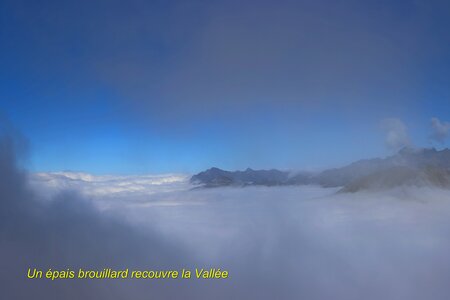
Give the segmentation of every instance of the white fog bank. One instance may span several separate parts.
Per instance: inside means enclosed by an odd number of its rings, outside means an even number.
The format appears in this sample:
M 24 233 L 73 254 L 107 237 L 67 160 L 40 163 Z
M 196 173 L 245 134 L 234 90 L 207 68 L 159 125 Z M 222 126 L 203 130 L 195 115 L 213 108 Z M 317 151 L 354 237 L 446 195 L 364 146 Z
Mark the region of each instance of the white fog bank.
M 210 286 L 218 298 L 257 299 L 448 299 L 450 295 L 450 191 L 427 188 L 400 188 L 384 192 L 370 193 L 336 194 L 337 189 L 326 189 L 315 186 L 291 187 L 259 187 L 200 189 L 192 190 L 185 177 L 156 177 L 149 179 L 136 178 L 132 179 L 85 180 L 80 184 L 67 183 L 73 189 L 80 188 L 81 194 L 90 191 L 90 200 L 104 212 L 125 220 L 137 231 L 157 232 L 165 239 L 178 246 L 174 251 L 190 255 L 197 265 L 216 267 L 229 270 L 231 277 L 225 282 Z M 39 175 L 38 180 L 33 176 L 33 186 L 40 191 L 49 192 L 49 181 L 42 180 L 45 176 Z M 134 184 L 124 184 L 123 182 L 141 182 L 145 182 L 145 188 L 137 192 Z M 95 189 L 99 187 L 112 193 L 102 193 Z M 118 194 L 113 191 L 118 186 L 124 187 Z M 58 189 L 63 180 L 59 178 Z

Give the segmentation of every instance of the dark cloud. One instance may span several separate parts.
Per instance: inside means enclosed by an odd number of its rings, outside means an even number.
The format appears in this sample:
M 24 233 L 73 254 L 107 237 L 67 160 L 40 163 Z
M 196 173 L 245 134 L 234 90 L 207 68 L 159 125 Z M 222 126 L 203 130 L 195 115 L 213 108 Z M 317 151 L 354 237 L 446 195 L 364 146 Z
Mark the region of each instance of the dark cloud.
M 399 17 L 399 12 L 394 8 L 387 14 L 383 6 L 364 7 L 354 2 L 307 1 L 297 2 L 286 1 L 280 2 L 265 1 L 254 3 L 231 2 L 209 5 L 202 14 L 203 26 L 199 27 L 193 26 L 186 42 L 176 42 L 175 54 L 159 73 L 152 64 L 144 69 L 142 64 L 136 68 L 137 72 L 122 72 L 123 76 L 114 69 L 122 60 L 112 60 L 99 69 L 106 74 L 119 74 L 112 82 L 145 114 L 151 114 L 156 109 L 170 119 L 178 117 L 235 115 L 269 107 L 275 111 L 292 109 L 300 111 L 329 107 L 338 104 L 341 111 L 350 106 L 358 111 L 376 102 L 376 110 L 390 110 L 414 98 L 419 77 L 415 69 L 418 62 L 423 61 L 426 50 L 423 46 L 431 47 L 425 28 L 417 20 L 421 14 L 420 9 L 413 3 L 406 4 L 411 15 Z
M 154 232 L 143 233 L 125 224 L 120 220 L 100 214 L 90 203 L 73 192 L 62 192 L 49 202 L 42 200 L 28 188 L 28 174 L 17 167 L 17 138 L 12 135 L 3 135 L 0 139 L 0 214 L 0 252 L 2 269 L 0 273 L 4 296 L 20 299 L 32 297 L 36 299 L 79 299 L 85 297 L 101 299 L 120 299 L 135 295 L 139 300 L 148 292 L 161 298 L 173 298 L 182 293 L 183 285 L 175 282 L 157 284 L 132 282 L 112 282 L 76 281 L 52 283 L 45 280 L 35 281 L 26 279 L 26 272 L 30 266 L 45 270 L 49 268 L 61 270 L 82 268 L 89 269 L 113 268 L 118 269 L 127 267 L 139 269 L 152 268 L 174 268 L 192 261 L 185 256 L 186 251 L 182 251 L 167 239 Z M 136 296 L 135 288 L 140 289 Z

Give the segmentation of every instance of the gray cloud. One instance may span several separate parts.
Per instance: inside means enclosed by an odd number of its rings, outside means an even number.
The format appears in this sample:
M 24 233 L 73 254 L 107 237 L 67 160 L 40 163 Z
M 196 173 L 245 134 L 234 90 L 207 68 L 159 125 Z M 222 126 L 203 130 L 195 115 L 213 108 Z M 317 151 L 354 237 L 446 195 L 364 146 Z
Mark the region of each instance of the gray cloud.
M 434 117 L 431 119 L 432 133 L 430 136 L 431 140 L 435 141 L 439 143 L 444 143 L 446 139 L 447 139 L 450 132 L 450 123 L 446 122 L 442 122 L 437 118 Z
M 36 67 L 28 73 L 39 79 L 40 70 L 45 69 L 48 76 L 59 76 L 62 70 L 72 70 L 63 74 L 69 88 L 82 86 L 88 88 L 94 82 L 100 82 L 115 89 L 126 101 L 118 103 L 128 111 L 132 106 L 135 115 L 141 113 L 146 119 L 171 121 L 173 116 L 184 117 L 235 114 L 239 111 L 251 111 L 257 106 L 277 104 L 277 110 L 292 106 L 303 109 L 332 106 L 343 110 L 345 104 L 360 109 L 376 103 L 372 110 L 393 110 L 416 99 L 418 82 L 422 74 L 416 70 L 421 61 L 425 66 L 435 53 L 445 52 L 434 23 L 447 18 L 448 5 L 443 1 L 409 1 L 400 7 L 394 3 L 371 4 L 354 1 L 259 1 L 255 2 L 229 1 L 189 1 L 174 1 L 170 6 L 152 1 L 133 0 L 124 9 L 122 1 L 68 1 L 38 5 L 24 1 L 5 1 L 4 10 L 9 11 L 8 20 L 21 25 L 17 30 L 20 39 L 11 41 L 9 45 L 19 54 L 30 45 L 18 43 L 24 39 L 32 44 L 35 54 L 31 57 L 23 57 L 24 65 Z M 78 55 L 66 56 L 74 52 Z
M 411 142 L 407 132 L 407 128 L 405 124 L 399 119 L 395 118 L 389 118 L 382 120 L 380 124 L 382 129 L 386 134 L 385 143 L 386 147 L 391 150 L 397 150 L 403 147 L 411 146 Z
M 179 282 L 157 285 L 157 292 L 154 291 L 156 284 L 145 282 L 118 282 L 106 281 L 102 282 L 74 281 L 55 284 L 47 281 L 31 281 L 25 278 L 28 267 L 46 269 L 50 268 L 59 270 L 83 268 L 101 269 L 106 267 L 119 268 L 171 268 L 182 265 L 191 265 L 194 260 L 189 258 L 186 251 L 178 251 L 180 245 L 173 244 L 168 238 L 164 238 L 154 231 L 149 229 L 144 233 L 127 225 L 119 219 L 100 213 L 88 199 L 80 197 L 76 192 L 62 192 L 56 195 L 49 201 L 44 200 L 30 189 L 28 183 L 28 174 L 17 166 L 17 154 L 21 152 L 16 146 L 23 144 L 17 136 L 9 134 L 0 137 L 0 213 L 0 256 L 2 268 L 0 279 L 3 284 L 3 293 L 9 297 L 21 299 L 33 297 L 37 299 L 49 299 L 49 293 L 55 299 L 79 299 L 87 295 L 100 299 L 122 299 L 136 294 L 135 289 L 140 290 L 136 297 L 138 299 L 149 293 L 164 298 L 173 298 L 187 290 L 184 284 Z M 195 286 L 189 288 L 194 299 Z

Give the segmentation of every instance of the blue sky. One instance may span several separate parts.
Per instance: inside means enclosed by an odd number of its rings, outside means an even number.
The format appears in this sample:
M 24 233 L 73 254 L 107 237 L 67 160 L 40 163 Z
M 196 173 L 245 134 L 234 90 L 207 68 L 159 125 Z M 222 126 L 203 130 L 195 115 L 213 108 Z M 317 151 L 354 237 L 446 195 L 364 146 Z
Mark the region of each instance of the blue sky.
M 379 127 L 384 118 L 398 118 L 407 126 L 410 139 L 418 146 L 430 146 L 431 118 L 438 117 L 442 122 L 450 121 L 450 43 L 447 30 L 450 26 L 450 5 L 444 1 L 115 1 L 4 1 L 0 3 L 0 111 L 29 139 L 31 147 L 30 168 L 36 171 L 76 170 L 97 173 L 136 173 L 195 172 L 213 166 L 231 169 L 256 168 L 317 169 L 344 164 L 360 158 L 389 155 L 394 150 L 384 147 L 385 134 Z M 434 146 L 447 147 L 445 141 Z

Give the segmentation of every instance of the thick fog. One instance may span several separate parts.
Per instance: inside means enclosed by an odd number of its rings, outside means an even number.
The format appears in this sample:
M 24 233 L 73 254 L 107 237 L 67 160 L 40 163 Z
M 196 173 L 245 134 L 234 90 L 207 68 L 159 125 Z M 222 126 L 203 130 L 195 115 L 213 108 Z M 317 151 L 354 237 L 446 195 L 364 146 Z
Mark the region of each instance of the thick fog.
M 17 166 L 17 137 L 2 137 L 0 144 L 1 204 L 0 237 L 2 293 L 12 298 L 59 299 L 93 298 L 98 299 L 148 298 L 173 299 L 448 299 L 450 274 L 448 254 L 450 250 L 450 192 L 428 188 L 401 188 L 381 193 L 336 194 L 336 190 L 311 186 L 297 187 L 264 187 L 197 189 L 192 190 L 185 175 L 109 177 L 67 173 L 51 174 L 28 174 Z M 26 273 L 28 268 L 77 269 L 127 268 L 147 270 L 215 267 L 228 270 L 231 278 L 223 280 L 78 280 L 58 281 L 27 279 Z

